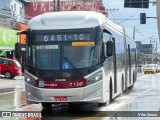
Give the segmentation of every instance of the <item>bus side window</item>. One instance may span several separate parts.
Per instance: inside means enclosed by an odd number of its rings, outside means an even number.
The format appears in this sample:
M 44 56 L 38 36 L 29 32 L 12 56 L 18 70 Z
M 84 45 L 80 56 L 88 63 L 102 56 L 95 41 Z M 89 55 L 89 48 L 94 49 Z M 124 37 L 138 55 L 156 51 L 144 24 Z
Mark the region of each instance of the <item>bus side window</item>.
M 112 33 L 105 29 L 103 31 L 103 40 L 104 46 L 103 44 L 104 49 L 103 47 L 104 54 L 104 58 L 105 56 L 104 60 L 107 56 L 107 50 L 106 45 L 107 41 L 111 41 L 112 39 Z

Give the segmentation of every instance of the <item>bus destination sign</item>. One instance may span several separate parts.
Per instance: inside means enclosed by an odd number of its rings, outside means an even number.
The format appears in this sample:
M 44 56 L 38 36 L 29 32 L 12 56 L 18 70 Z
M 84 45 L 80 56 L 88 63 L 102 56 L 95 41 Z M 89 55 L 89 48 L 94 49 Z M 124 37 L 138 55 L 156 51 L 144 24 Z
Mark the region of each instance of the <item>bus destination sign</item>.
M 89 41 L 90 39 L 90 34 L 88 33 L 76 33 L 72 34 L 40 34 L 36 35 L 36 42 L 45 42 L 60 41 L 86 41 L 84 40 Z

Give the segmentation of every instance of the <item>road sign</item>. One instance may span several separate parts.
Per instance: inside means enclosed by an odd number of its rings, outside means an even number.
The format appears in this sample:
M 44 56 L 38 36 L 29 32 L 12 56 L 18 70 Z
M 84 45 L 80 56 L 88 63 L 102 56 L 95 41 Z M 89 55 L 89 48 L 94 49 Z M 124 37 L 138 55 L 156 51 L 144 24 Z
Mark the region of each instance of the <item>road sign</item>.
M 133 8 L 149 8 L 149 0 L 125 0 L 124 3 L 124 7 Z

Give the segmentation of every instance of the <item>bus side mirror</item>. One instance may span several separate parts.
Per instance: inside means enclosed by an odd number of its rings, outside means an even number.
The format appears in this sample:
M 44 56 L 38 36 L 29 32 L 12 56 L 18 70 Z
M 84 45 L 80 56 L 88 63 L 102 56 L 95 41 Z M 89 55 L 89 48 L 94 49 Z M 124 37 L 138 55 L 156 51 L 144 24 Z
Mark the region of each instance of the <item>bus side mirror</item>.
M 107 41 L 106 46 L 107 49 L 106 50 L 107 57 L 109 57 L 113 55 L 113 42 L 111 41 Z
M 21 57 L 21 43 L 17 42 L 15 45 L 15 55 L 16 59 L 22 58 Z
M 23 34 L 27 34 L 27 31 L 19 31 L 18 30 L 17 35 Z

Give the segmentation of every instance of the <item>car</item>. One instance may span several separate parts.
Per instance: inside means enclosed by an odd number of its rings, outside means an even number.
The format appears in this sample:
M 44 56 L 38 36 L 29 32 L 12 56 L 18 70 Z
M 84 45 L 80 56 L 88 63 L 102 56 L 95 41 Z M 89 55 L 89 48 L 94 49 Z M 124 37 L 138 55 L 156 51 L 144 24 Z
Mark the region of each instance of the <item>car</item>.
M 149 73 L 156 73 L 157 71 L 157 64 L 146 64 L 144 67 L 143 72 L 144 70 L 144 74 Z
M 16 76 L 21 75 L 22 74 L 22 70 L 20 69 L 22 69 L 21 65 L 17 60 L 6 58 L 0 57 L 0 74 L 5 76 L 5 78 L 10 79 L 8 78 L 12 79 Z
M 156 72 L 159 73 L 160 71 L 160 65 L 158 64 L 157 63 L 157 68 Z

